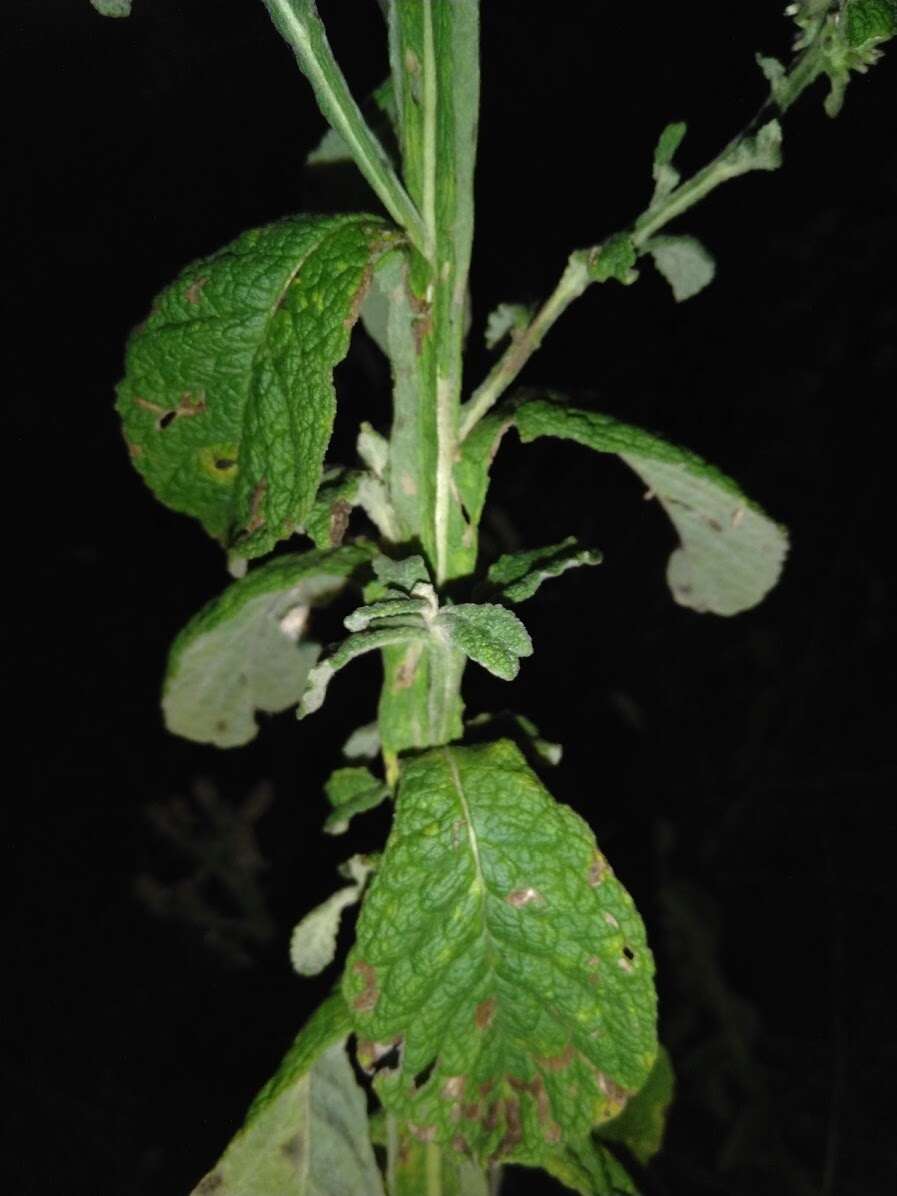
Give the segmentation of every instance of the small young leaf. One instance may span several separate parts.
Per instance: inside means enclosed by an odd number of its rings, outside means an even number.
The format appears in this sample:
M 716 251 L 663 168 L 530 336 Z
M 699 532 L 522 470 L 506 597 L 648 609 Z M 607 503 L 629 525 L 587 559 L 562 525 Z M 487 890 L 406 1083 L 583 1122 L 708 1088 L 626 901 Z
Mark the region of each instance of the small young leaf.
M 318 549 L 326 549 L 340 545 L 347 531 L 350 513 L 357 503 L 361 471 L 338 469 L 325 476 L 317 493 L 312 507 L 304 522 L 303 529 Z
M 131 12 L 132 0 L 90 0 L 93 7 L 103 16 L 115 18 L 124 18 L 129 16 Z
M 660 1149 L 663 1141 L 667 1113 L 673 1098 L 674 1086 L 674 1075 L 669 1054 L 661 1044 L 654 1066 L 643 1087 L 630 1101 L 619 1116 L 605 1123 L 596 1131 L 601 1139 L 623 1144 L 638 1162 L 645 1166 Z
M 574 537 L 569 537 L 560 543 L 543 548 L 502 555 L 490 568 L 487 575 L 489 583 L 498 589 L 503 600 L 519 603 L 533 596 L 545 580 L 558 576 L 569 569 L 581 566 L 599 564 L 602 559 L 601 552 L 581 548 Z
M 649 486 L 648 497 L 657 498 L 678 531 L 682 545 L 671 555 L 666 578 L 676 601 L 696 610 L 731 616 L 758 604 L 778 580 L 788 545 L 786 532 L 745 497 L 736 483 L 697 456 L 633 426 L 620 423 L 609 417 L 544 399 L 529 398 L 515 406 L 513 418 L 525 443 L 544 435 L 569 439 L 599 452 L 617 454 Z
M 521 304 L 501 303 L 488 317 L 484 336 L 486 347 L 493 350 L 508 334 L 513 338 L 515 333 L 525 328 L 531 318 L 532 308 Z
M 330 681 L 335 674 L 358 656 L 390 646 L 411 643 L 424 638 L 426 634 L 423 630 L 401 627 L 386 627 L 371 629 L 354 634 L 339 644 L 332 654 L 312 668 L 308 674 L 304 691 L 296 715 L 301 719 L 318 710 L 323 704 Z
M 337 550 L 284 556 L 263 564 L 230 586 L 195 616 L 173 641 L 161 699 L 167 728 L 173 733 L 201 743 L 233 748 L 250 741 L 257 732 L 255 711 L 276 713 L 300 701 L 306 678 L 320 651 L 319 645 L 300 642 L 310 607 L 328 600 L 341 589 L 349 575 L 371 558 L 371 551 L 360 546 L 346 546 Z
M 357 440 L 357 451 L 360 458 L 376 477 L 382 480 L 386 478 L 389 460 L 389 441 L 374 429 L 367 421 L 361 423 Z
M 389 790 L 387 784 L 375 777 L 366 767 L 345 767 L 335 771 L 326 783 L 325 793 L 334 809 L 324 824 L 324 832 L 335 835 L 345 833 L 353 817 L 377 806 L 388 796 Z
M 494 675 L 506 680 L 513 680 L 519 670 L 519 659 L 533 654 L 532 642 L 526 629 L 518 617 L 504 607 L 493 604 L 463 604 L 443 608 L 435 620 L 434 633 L 442 633 L 468 657 Z
M 430 575 L 422 556 L 416 555 L 398 561 L 384 556 L 378 556 L 373 563 L 374 572 L 379 581 L 390 588 L 404 591 L 409 594 L 419 582 L 430 583 Z
M 376 721 L 359 727 L 354 730 L 343 745 L 342 754 L 347 759 L 375 759 L 380 752 L 381 746 L 379 728 Z
M 161 501 L 173 509 L 195 516 L 211 535 L 246 559 L 263 555 L 305 522 L 314 502 L 336 411 L 332 371 L 344 356 L 373 263 L 398 237 L 379 218 L 357 214 L 327 217 L 298 217 L 248 232 L 221 251 L 187 268 L 178 280 L 159 296 L 147 321 L 129 340 L 126 375 L 118 390 L 118 406 L 134 464 Z
M 416 624 L 420 622 L 421 616 L 432 609 L 432 605 L 427 599 L 419 597 L 400 597 L 384 599 L 358 608 L 344 619 L 344 626 L 351 631 L 364 631 L 371 623 L 389 620 L 389 625 L 396 625 L 395 620 L 410 621 Z
M 700 242 L 690 236 L 656 236 L 646 243 L 646 249 L 651 255 L 658 270 L 671 286 L 675 300 L 681 302 L 697 294 L 714 279 L 716 262 Z
M 672 164 L 676 152 L 686 133 L 687 125 L 683 122 L 674 122 L 666 126 L 660 136 L 654 153 L 653 168 L 655 187 L 651 202 L 652 207 L 665 198 L 678 184 L 680 177 L 679 173 Z
M 777 120 L 772 120 L 760 128 L 757 133 L 738 142 L 727 155 L 726 163 L 729 179 L 754 170 L 774 170 L 780 167 L 782 162 L 781 148 L 782 138 L 781 126 Z
M 502 727 L 507 735 L 515 736 L 516 742 L 523 747 L 525 752 L 530 752 L 545 764 L 556 766 L 560 763 L 563 753 L 562 745 L 543 738 L 537 726 L 527 717 L 507 711 L 497 714 L 483 713 L 466 721 L 465 726 L 471 729 L 493 726 L 497 728 Z
M 344 909 L 358 902 L 366 879 L 373 868 L 363 855 L 354 855 L 346 864 L 344 873 L 353 883 L 338 890 L 329 898 L 309 912 L 295 927 L 290 941 L 290 958 L 295 971 L 302 976 L 314 976 L 324 970 L 334 959 L 340 919 Z
M 598 283 L 613 278 L 624 284 L 629 284 L 638 276 L 633 269 L 637 256 L 635 248 L 630 237 L 623 233 L 617 233 L 610 238 L 589 255 L 588 268 L 590 278 Z
M 640 919 L 596 844 L 591 830 L 572 810 L 555 802 L 511 742 L 501 741 L 482 746 L 437 748 L 403 762 L 393 828 L 380 866 L 365 899 L 343 982 L 364 1065 L 371 1065 L 383 1043 L 400 1046 L 397 1067 L 380 1069 L 373 1082 L 386 1109 L 413 1123 L 426 1139 L 460 1146 L 479 1162 L 537 1154 L 586 1138 L 593 1126 L 615 1115 L 644 1083 L 656 1055 L 653 966 Z
M 756 60 L 760 68 L 770 85 L 772 97 L 781 107 L 790 96 L 790 89 L 787 82 L 787 69 L 777 58 L 756 54 Z
M 365 1094 L 356 1082 L 344 1045 L 351 1028 L 342 996 L 335 994 L 322 1005 L 300 1033 L 278 1071 L 252 1103 L 244 1123 L 213 1170 L 197 1185 L 191 1196 L 259 1196 L 335 1196 L 336 1191 L 351 1196 L 383 1196 L 382 1182 L 369 1137 Z M 334 1187 L 334 1176 L 339 1176 L 340 1189 Z

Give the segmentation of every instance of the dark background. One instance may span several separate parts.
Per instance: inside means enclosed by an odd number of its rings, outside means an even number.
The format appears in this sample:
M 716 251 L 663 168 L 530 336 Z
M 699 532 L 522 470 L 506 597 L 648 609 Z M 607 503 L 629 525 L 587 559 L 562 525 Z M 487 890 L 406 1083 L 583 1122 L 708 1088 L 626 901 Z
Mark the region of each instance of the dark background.
M 895 1057 L 891 995 L 884 985 L 894 853 L 893 408 L 897 334 L 897 50 L 851 88 L 841 118 L 826 119 L 820 84 L 785 121 L 785 169 L 731 182 L 678 224 L 718 253 L 718 280 L 702 295 L 678 307 L 648 265 L 634 288 L 594 287 L 554 330 L 524 376 L 687 444 L 725 469 L 793 532 L 783 583 L 757 611 L 726 621 L 676 608 L 663 583 L 672 532 L 630 473 L 571 445 L 506 443 L 496 464 L 489 542 L 533 546 L 573 533 L 604 549 L 605 563 L 547 586 L 524 612 L 537 649 L 514 690 L 469 671 L 468 710 L 518 708 L 568 749 L 551 789 L 585 814 L 643 912 L 658 959 L 662 1033 L 672 1052 L 680 1086 L 665 1150 L 641 1182 L 649 1194 L 851 1194 L 892 1191 L 897 1151 L 890 1128 Z M 383 841 L 386 817 L 370 816 L 345 840 L 321 839 L 322 783 L 348 730 L 372 717 L 374 666 L 346 674 L 313 724 L 271 719 L 251 747 L 226 754 L 166 737 L 156 701 L 168 642 L 191 614 L 227 582 L 221 554 L 191 521 L 160 508 L 129 467 L 112 405 L 126 334 L 180 267 L 253 225 L 324 205 L 324 180 L 305 177 L 301 163 L 323 129 L 309 91 L 258 2 L 138 0 L 130 22 L 102 21 L 84 0 L 10 6 L 5 40 L 15 87 L 8 108 L 7 430 L 10 701 L 15 712 L 6 798 L 15 882 L 3 938 L 12 1011 L 4 1020 L 7 1090 L 15 1095 L 2 1167 L 8 1193 L 185 1194 L 213 1161 L 333 974 L 313 983 L 292 976 L 285 953 L 292 923 L 334 887 L 338 860 Z M 681 165 L 697 168 L 752 116 L 764 90 L 753 52 L 786 54 L 790 33 L 778 1 L 748 5 L 526 4 L 489 0 L 483 6 L 483 94 L 470 379 L 483 376 L 483 320 L 497 301 L 536 299 L 554 284 L 568 252 L 623 226 L 648 200 L 652 145 L 667 120 L 689 120 Z M 385 76 L 384 36 L 375 1 L 321 2 L 336 51 L 359 97 Z M 386 424 L 387 373 L 362 334 L 338 374 L 342 402 L 333 457 L 345 456 L 358 418 Z M 556 1190 L 520 1171 L 506 1192 Z M 203 866 L 243 887 L 195 881 Z M 11 779 L 18 748 L 27 762 L 27 782 Z

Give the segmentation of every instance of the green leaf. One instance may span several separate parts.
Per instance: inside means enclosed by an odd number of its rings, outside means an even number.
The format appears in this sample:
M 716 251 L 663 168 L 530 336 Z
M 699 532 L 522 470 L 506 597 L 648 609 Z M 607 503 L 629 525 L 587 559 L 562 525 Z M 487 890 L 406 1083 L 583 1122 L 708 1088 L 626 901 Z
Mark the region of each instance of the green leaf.
M 669 1055 L 664 1047 L 660 1046 L 655 1064 L 643 1088 L 632 1098 L 619 1116 L 603 1124 L 597 1131 L 602 1140 L 623 1144 L 635 1159 L 645 1166 L 662 1147 L 667 1113 L 673 1098 L 674 1086 L 674 1075 Z
M 462 1145 L 479 1161 L 520 1156 L 524 1160 L 586 1136 L 594 1125 L 618 1113 L 628 1097 L 643 1085 L 656 1055 L 653 965 L 639 916 L 596 845 L 591 830 L 572 810 L 553 801 L 512 742 L 501 741 L 483 746 L 439 748 L 403 762 L 393 828 L 379 869 L 362 906 L 356 944 L 347 963 L 344 990 L 359 1040 L 359 1059 L 369 1066 L 388 1043 L 399 1046 L 399 1065 L 378 1071 L 374 1084 L 385 1107 L 435 1141 Z
M 594 281 L 603 282 L 613 278 L 624 284 L 630 284 L 637 276 L 633 269 L 637 256 L 632 240 L 627 234 L 617 233 L 610 238 L 589 255 L 588 266 L 589 277 Z
M 676 602 L 696 610 L 731 616 L 758 604 L 778 580 L 788 547 L 787 533 L 744 495 L 735 482 L 695 455 L 642 430 L 597 413 L 574 408 L 547 399 L 527 399 L 516 407 L 513 418 L 525 443 L 541 436 L 554 436 L 575 441 L 598 452 L 616 454 L 650 487 L 646 497 L 656 498 L 673 523 L 682 542 L 669 559 L 667 579 Z
M 532 315 L 532 309 L 529 305 L 506 303 L 500 303 L 496 309 L 489 314 L 484 337 L 487 349 L 494 349 L 507 335 L 512 338 L 526 327 Z
M 518 617 L 504 607 L 494 604 L 463 604 L 456 606 L 444 607 L 437 616 L 434 625 L 434 634 L 444 634 L 456 648 L 494 675 L 506 680 L 512 680 L 519 672 L 519 659 L 533 654 L 532 642 L 526 629 Z
M 376 777 L 364 766 L 337 768 L 326 783 L 325 790 L 327 797 L 334 809 L 324 824 L 324 832 L 335 835 L 345 833 L 353 817 L 379 805 L 389 794 L 388 786 Z M 344 754 L 350 755 L 350 745 L 358 751 L 351 738 L 344 748 Z M 376 755 L 379 745 L 379 735 L 372 755 Z
M 163 690 L 162 704 L 167 730 L 197 742 L 232 748 L 250 741 L 257 732 L 255 711 L 277 713 L 300 701 L 307 676 L 319 653 L 319 645 L 301 642 L 310 608 L 331 598 L 343 587 L 348 576 L 371 558 L 371 551 L 361 546 L 347 546 L 333 551 L 286 555 L 259 566 L 206 605 L 181 631 L 171 647 Z
M 487 575 L 488 581 L 499 590 L 503 600 L 517 603 L 532 597 L 544 581 L 557 576 L 574 567 L 597 565 L 602 561 L 601 552 L 581 548 L 574 537 L 569 537 L 558 544 L 539 549 L 523 551 L 501 556 L 490 568 Z
M 678 185 L 680 174 L 672 164 L 674 156 L 686 133 L 687 127 L 686 122 L 675 122 L 667 125 L 662 132 L 655 148 L 652 173 L 655 183 L 654 193 L 652 197 L 651 206 L 655 205 L 665 198 Z
M 587 1138 L 568 1145 L 541 1161 L 541 1165 L 555 1178 L 583 1196 L 638 1196 L 637 1189 L 623 1167 L 606 1148 L 596 1141 Z
M 188 267 L 158 298 L 146 323 L 133 334 L 128 347 L 126 376 L 118 388 L 118 407 L 135 466 L 163 504 L 199 519 L 208 533 L 247 559 L 263 555 L 304 522 L 312 508 L 334 419 L 333 368 L 343 359 L 374 260 L 397 238 L 379 218 L 364 215 L 297 217 L 248 232 L 221 251 Z
M 867 50 L 897 35 L 897 0 L 847 0 L 844 21 L 847 42 L 851 48 L 860 51 Z
M 422 556 L 416 555 L 400 560 L 393 560 L 385 556 L 378 556 L 373 563 L 374 572 L 378 580 L 385 586 L 411 594 L 417 583 L 430 583 L 430 575 Z
M 455 464 L 454 479 L 464 508 L 473 527 L 479 526 L 488 490 L 490 468 L 505 433 L 513 424 L 513 415 L 502 407 L 491 410 L 474 426 L 461 445 L 460 458 Z
M 130 16 L 131 10 L 132 0 L 89 0 L 97 12 L 106 17 L 119 18 L 124 18 Z
M 314 976 L 323 971 L 334 959 L 340 920 L 344 910 L 359 901 L 367 877 L 373 869 L 367 858 L 362 855 L 354 855 L 339 870 L 352 883 L 338 890 L 322 903 L 309 912 L 295 927 L 291 937 L 290 958 L 296 972 L 303 976 Z
M 325 476 L 315 498 L 312 508 L 304 522 L 303 529 L 312 540 L 317 548 L 324 549 L 340 545 L 346 533 L 352 509 L 357 505 L 359 486 L 362 475 L 361 471 L 340 469 L 332 471 L 331 476 Z
M 244 1125 L 231 1142 L 214 1169 L 195 1187 L 192 1196 L 311 1196 L 383 1196 L 382 1183 L 369 1138 L 365 1095 L 355 1080 L 344 1044 L 350 1028 L 343 998 L 337 993 L 324 1002 L 298 1036 L 280 1068 L 251 1105 Z
M 681 302 L 697 294 L 712 281 L 715 275 L 715 261 L 700 242 L 690 236 L 657 236 L 647 242 L 645 248 L 651 255 L 658 270 L 671 286 L 675 300 Z

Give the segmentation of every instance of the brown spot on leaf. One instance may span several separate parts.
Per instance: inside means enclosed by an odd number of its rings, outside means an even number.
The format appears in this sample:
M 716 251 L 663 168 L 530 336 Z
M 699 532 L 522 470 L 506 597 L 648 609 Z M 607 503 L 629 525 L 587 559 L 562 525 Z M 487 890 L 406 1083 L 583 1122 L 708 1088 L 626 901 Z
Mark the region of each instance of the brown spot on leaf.
M 358 318 L 361 306 L 368 292 L 372 278 L 373 266 L 370 260 L 365 268 L 357 291 L 354 296 L 349 311 L 343 321 L 343 326 L 348 330 L 352 329 Z
M 265 516 L 262 510 L 264 497 L 268 487 L 267 478 L 262 478 L 253 491 L 250 506 L 250 515 L 242 535 L 246 536 L 251 534 L 263 527 L 265 523 Z
M 480 1104 L 477 1102 L 471 1102 L 464 1105 L 462 1109 L 463 1115 L 467 1120 L 478 1120 L 480 1113 Z
M 609 1102 L 609 1109 L 613 1111 L 613 1115 L 622 1110 L 632 1093 L 614 1081 L 603 1072 L 597 1071 L 595 1077 L 599 1089 Z
M 166 414 L 166 408 L 145 399 L 140 396 L 134 396 L 134 405 L 155 415 L 160 417 Z
M 589 868 L 587 876 L 589 886 L 596 887 L 602 883 L 611 872 L 610 866 L 605 858 L 600 852 L 596 852 L 594 859 Z
M 339 500 L 332 505 L 330 513 L 329 534 L 331 545 L 337 547 L 341 545 L 348 527 L 352 506 L 344 500 Z
M 207 410 L 204 391 L 200 390 L 195 393 L 189 392 L 185 392 L 180 396 L 177 408 L 175 414 L 179 417 L 191 417 L 202 413 Z
M 560 1141 L 562 1134 L 561 1128 L 556 1122 L 552 1121 L 544 1128 L 544 1137 L 548 1143 L 555 1144 Z
M 217 1171 L 211 1173 L 202 1179 L 195 1190 L 197 1196 L 208 1196 L 208 1194 L 218 1191 L 224 1186 L 224 1178 Z
M 485 1030 L 491 1025 L 494 1015 L 496 1007 L 496 1002 L 495 998 L 491 997 L 482 1001 L 476 1006 L 474 1019 L 477 1030 Z
M 507 902 L 515 908 L 520 908 L 527 905 L 531 902 L 536 901 L 541 902 L 543 899 L 541 894 L 535 888 L 530 887 L 516 890 L 509 893 L 506 898 Z
M 746 509 L 742 504 L 732 512 L 731 519 L 731 525 L 733 529 L 738 527 L 744 519 Z
M 356 960 L 353 965 L 353 970 L 361 976 L 363 984 L 363 990 L 353 1001 L 354 1008 L 360 1012 L 370 1012 L 375 1008 L 379 998 L 379 990 L 377 986 L 376 970 L 364 960 Z
M 128 451 L 131 457 L 135 459 L 141 455 L 143 451 L 142 446 L 130 442 L 126 442 Z
M 488 1133 L 497 1127 L 503 1106 L 503 1101 L 497 1100 L 488 1105 L 483 1121 L 483 1127 Z
M 203 276 L 196 279 L 188 285 L 184 293 L 184 296 L 187 302 L 193 305 L 198 304 L 201 294 L 203 288 L 208 281 L 207 277 Z
M 625 957 L 621 956 L 618 960 L 618 965 L 622 970 L 628 974 L 630 974 L 634 971 L 633 964 Z
M 444 1098 L 454 1100 L 459 1098 L 463 1095 L 465 1086 L 466 1078 L 462 1075 L 458 1075 L 447 1078 L 442 1087 L 442 1094 Z
M 573 1062 L 576 1052 L 572 1043 L 568 1043 L 565 1049 L 559 1055 L 551 1057 L 546 1057 L 539 1060 L 540 1066 L 545 1070 L 554 1072 L 562 1070 L 566 1068 Z
M 456 1152 L 467 1155 L 468 1151 L 468 1146 L 466 1141 L 463 1136 L 459 1134 L 452 1139 L 452 1146 Z
M 297 1133 L 281 1145 L 280 1149 L 281 1153 L 289 1159 L 291 1163 L 298 1166 L 303 1158 L 304 1150 L 304 1144 L 301 1135 Z
M 512 1099 L 506 1099 L 504 1103 L 505 1107 L 505 1117 L 507 1129 L 495 1153 L 496 1159 L 511 1152 L 522 1140 L 522 1128 L 519 1102 Z
M 612 913 L 606 912 L 604 915 L 604 919 L 607 924 L 613 928 L 619 928 L 619 922 Z
M 482 1096 L 487 1096 L 494 1086 L 494 1080 L 489 1079 L 482 1082 L 479 1086 L 479 1090 Z

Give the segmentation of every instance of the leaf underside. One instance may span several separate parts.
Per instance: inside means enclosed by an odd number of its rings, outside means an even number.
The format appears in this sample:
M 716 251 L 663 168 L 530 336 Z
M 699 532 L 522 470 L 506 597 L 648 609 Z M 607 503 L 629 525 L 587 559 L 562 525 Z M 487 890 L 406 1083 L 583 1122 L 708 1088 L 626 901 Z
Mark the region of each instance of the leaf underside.
M 519 1157 L 524 1161 L 586 1136 L 594 1125 L 614 1116 L 645 1081 L 656 1053 L 653 965 L 638 914 L 595 843 L 591 830 L 572 810 L 555 802 L 507 740 L 478 747 L 436 749 L 403 764 L 393 831 L 359 918 L 357 941 L 347 963 L 344 990 L 358 1036 L 360 1062 L 370 1065 L 390 1043 L 399 1046 L 399 1066 L 380 1070 L 374 1082 L 383 1104 L 427 1139 L 447 1143 L 480 1161 Z
M 327 999 L 301 1033 L 277 1073 L 252 1104 L 244 1124 L 215 1167 L 195 1188 L 192 1196 L 368 1196 L 383 1196 L 382 1182 L 369 1137 L 365 1095 L 356 1081 L 344 1046 L 349 1027 L 344 1004 L 339 995 Z
M 205 606 L 183 629 L 172 644 L 163 691 L 163 709 L 167 730 L 194 741 L 229 748 L 249 742 L 257 732 L 255 712 L 277 713 L 300 701 L 309 671 L 319 655 L 319 646 L 302 640 L 310 608 L 328 599 L 344 585 L 346 578 L 372 555 L 362 546 L 347 546 L 330 551 L 289 554 L 257 567 Z
M 732 616 L 758 604 L 778 581 L 788 546 L 787 533 L 744 495 L 734 481 L 692 453 L 639 429 L 598 413 L 570 407 L 552 399 L 530 398 L 518 403 L 511 417 L 525 443 L 542 436 L 570 439 L 596 451 L 618 455 L 648 486 L 647 497 L 656 498 L 674 524 L 681 542 L 670 558 L 666 578 L 676 602 L 698 611 Z
M 132 335 L 117 403 L 133 463 L 162 503 L 199 519 L 209 534 L 246 559 L 263 555 L 303 523 L 314 502 L 336 411 L 331 371 L 347 353 L 350 334 L 376 258 L 397 240 L 379 218 L 366 215 L 300 216 L 247 232 L 224 249 L 192 265 L 158 297 L 145 324 Z

